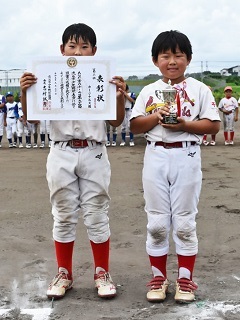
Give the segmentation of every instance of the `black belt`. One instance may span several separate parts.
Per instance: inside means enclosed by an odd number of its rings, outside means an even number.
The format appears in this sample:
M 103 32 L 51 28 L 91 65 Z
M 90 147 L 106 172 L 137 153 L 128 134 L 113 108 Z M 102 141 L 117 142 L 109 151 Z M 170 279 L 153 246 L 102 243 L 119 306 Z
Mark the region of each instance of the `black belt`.
M 11 119 L 15 119 L 15 117 L 7 117 Z
M 157 142 L 152 142 L 156 145 L 154 146 L 162 146 L 167 149 L 174 148 L 181 148 L 186 147 L 188 143 L 190 143 L 190 145 L 194 145 L 197 143 L 193 141 L 190 142 L 184 141 L 186 142 L 178 142 L 168 143 L 160 141 L 155 141 Z M 151 144 L 151 141 L 147 141 L 148 144 Z

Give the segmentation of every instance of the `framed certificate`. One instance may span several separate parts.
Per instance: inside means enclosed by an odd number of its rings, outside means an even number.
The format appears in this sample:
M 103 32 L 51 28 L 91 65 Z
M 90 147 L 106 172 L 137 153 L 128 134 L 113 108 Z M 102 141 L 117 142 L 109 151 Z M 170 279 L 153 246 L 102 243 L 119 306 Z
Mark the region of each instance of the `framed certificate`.
M 108 83 L 115 74 L 115 63 L 112 59 L 106 58 L 97 58 L 93 56 L 62 56 L 60 57 L 51 57 L 35 58 L 30 61 L 27 70 L 33 73 L 37 78 L 37 83 L 27 90 L 27 111 L 29 120 L 111 120 L 116 119 L 116 89 L 115 85 Z

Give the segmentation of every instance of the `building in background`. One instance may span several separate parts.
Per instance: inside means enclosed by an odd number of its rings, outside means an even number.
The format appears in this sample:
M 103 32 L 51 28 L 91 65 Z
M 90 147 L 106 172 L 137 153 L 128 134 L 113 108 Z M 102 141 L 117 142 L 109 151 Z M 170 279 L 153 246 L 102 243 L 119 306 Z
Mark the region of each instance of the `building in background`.
M 22 69 L 10 69 L 6 70 L 0 69 L 0 85 L 2 89 L 2 94 L 4 94 L 8 91 L 12 91 L 14 93 L 19 91 L 20 87 L 20 78 L 24 72 L 26 70 Z
M 235 66 L 230 68 L 225 68 L 220 71 L 221 75 L 226 76 L 231 76 L 233 75 L 240 76 L 240 65 Z

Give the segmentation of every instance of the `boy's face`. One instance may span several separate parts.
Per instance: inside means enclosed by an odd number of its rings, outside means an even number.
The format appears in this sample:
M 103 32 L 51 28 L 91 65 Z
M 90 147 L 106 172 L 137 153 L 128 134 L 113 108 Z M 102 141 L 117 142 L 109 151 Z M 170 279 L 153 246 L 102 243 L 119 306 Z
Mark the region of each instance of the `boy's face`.
M 185 78 L 184 73 L 191 60 L 188 60 L 186 54 L 181 52 L 177 47 L 175 55 L 170 49 L 162 53 L 159 53 L 157 61 L 153 61 L 153 62 L 157 68 L 158 67 L 163 76 L 163 81 L 167 83 L 170 78 L 172 85 L 180 82 L 184 80 Z
M 69 39 L 65 46 L 61 45 L 60 48 L 62 55 L 69 56 L 94 56 L 96 52 L 97 48 L 98 47 L 95 47 L 93 48 L 90 43 L 91 42 L 85 42 L 81 39 L 83 38 L 79 38 L 77 42 L 76 41 L 73 37 L 72 39 Z
M 14 99 L 14 97 L 12 96 L 7 96 L 6 99 L 7 102 L 12 103 L 13 103 Z
M 230 90 L 226 90 L 225 93 L 226 98 L 230 98 L 232 95 L 232 91 Z

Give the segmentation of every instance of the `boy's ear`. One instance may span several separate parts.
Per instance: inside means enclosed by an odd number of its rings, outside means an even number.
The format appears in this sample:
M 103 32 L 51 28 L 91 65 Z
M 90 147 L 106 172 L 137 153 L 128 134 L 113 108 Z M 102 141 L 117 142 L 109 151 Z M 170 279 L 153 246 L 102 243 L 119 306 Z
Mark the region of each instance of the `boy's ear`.
M 64 51 L 64 47 L 62 43 L 60 46 L 60 50 L 62 55 L 65 55 Z
M 97 47 L 95 45 L 95 48 L 94 46 L 92 50 L 93 54 L 94 56 L 97 50 Z
M 158 65 L 157 61 L 155 61 L 154 57 L 152 57 L 152 61 L 155 66 L 158 67 Z
M 188 61 L 187 65 L 189 65 L 192 59 L 192 56 Z

